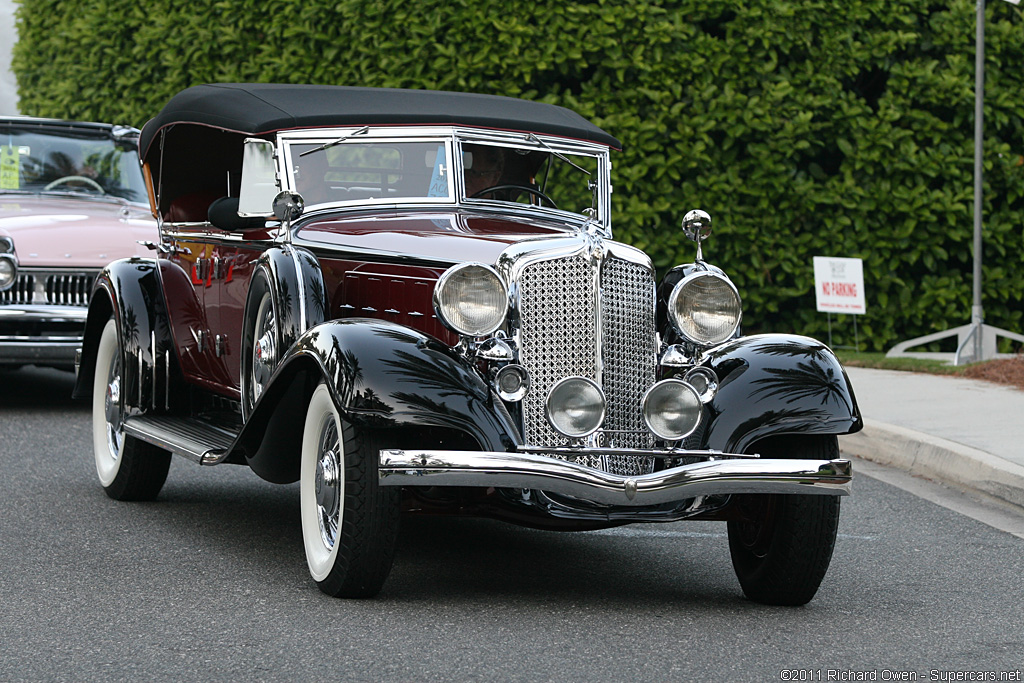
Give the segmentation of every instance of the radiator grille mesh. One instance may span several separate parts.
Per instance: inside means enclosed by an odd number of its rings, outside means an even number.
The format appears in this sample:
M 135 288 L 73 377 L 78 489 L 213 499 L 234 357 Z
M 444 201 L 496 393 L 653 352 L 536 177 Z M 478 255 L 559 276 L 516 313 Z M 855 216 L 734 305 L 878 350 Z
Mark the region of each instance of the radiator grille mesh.
M 607 445 L 626 448 L 648 448 L 654 446 L 654 439 L 646 427 L 640 407 L 644 392 L 654 384 L 657 352 L 655 341 L 654 286 L 653 274 L 646 268 L 626 261 L 614 259 L 605 262 L 602 274 L 603 355 L 604 359 L 603 383 L 608 401 L 606 427 L 609 431 L 606 435 Z
M 534 262 L 524 269 L 519 282 L 520 298 L 520 361 L 531 374 L 532 386 L 523 403 L 525 443 L 535 446 L 565 446 L 569 441 L 552 429 L 545 418 L 545 402 L 548 392 L 555 383 L 568 376 L 581 376 L 599 381 L 599 368 L 608 406 L 602 445 L 624 448 L 649 448 L 654 442 L 643 421 L 640 404 L 644 392 L 654 383 L 656 362 L 653 273 L 645 267 L 615 258 L 604 260 L 600 276 L 603 367 L 598 364 L 598 318 L 596 290 L 598 283 L 594 265 L 583 256 Z M 608 456 L 602 459 L 602 469 L 620 474 L 641 474 L 653 471 L 653 457 Z
M 569 442 L 550 426 L 545 417 L 545 401 L 550 390 L 557 381 L 569 376 L 580 376 L 592 379 L 597 378 L 597 328 L 593 271 L 588 261 L 582 257 L 542 261 L 526 267 L 520 282 L 520 313 L 521 335 L 520 360 L 530 373 L 531 387 L 524 400 L 525 440 L 529 445 L 564 445 Z

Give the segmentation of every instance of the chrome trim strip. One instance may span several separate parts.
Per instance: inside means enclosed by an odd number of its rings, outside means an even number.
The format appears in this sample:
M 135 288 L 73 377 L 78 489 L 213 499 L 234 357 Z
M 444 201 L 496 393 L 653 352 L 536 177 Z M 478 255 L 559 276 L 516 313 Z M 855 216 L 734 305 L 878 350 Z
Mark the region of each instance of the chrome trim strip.
M 663 504 L 703 495 L 766 493 L 829 495 L 849 495 L 852 478 L 852 466 L 849 460 L 813 460 L 791 459 L 723 460 L 690 464 L 639 476 L 616 475 L 557 459 L 523 453 L 411 450 L 381 449 L 378 471 L 381 486 L 443 486 L 528 488 L 575 497 L 599 504 L 625 506 L 643 506 Z
M 554 454 L 572 457 L 588 455 L 632 455 L 671 459 L 686 457 L 698 457 L 712 460 L 722 458 L 757 459 L 761 457 L 757 454 L 745 454 L 727 453 L 713 449 L 697 450 L 671 449 L 654 450 L 646 449 L 600 447 L 588 448 L 562 447 L 547 447 L 519 445 L 516 450 L 525 453 Z
M 155 330 L 151 332 L 151 356 L 152 360 L 151 377 L 152 384 L 151 391 L 151 407 L 154 411 L 157 406 L 157 374 L 158 370 L 157 365 L 157 348 Z
M 165 396 L 164 409 L 169 411 L 170 407 L 169 401 L 170 387 L 170 352 L 168 348 L 165 352 Z
M 14 305 L 0 304 L 0 318 L 5 320 L 14 319 L 21 321 L 36 321 L 58 323 L 64 322 L 83 323 L 87 320 L 88 309 L 84 307 L 70 307 L 51 305 L 18 304 Z
M 303 331 L 308 330 L 306 304 L 306 288 L 305 279 L 298 258 L 297 250 L 293 248 L 289 250 L 295 268 L 299 290 L 297 297 L 299 302 L 300 316 L 300 329 Z

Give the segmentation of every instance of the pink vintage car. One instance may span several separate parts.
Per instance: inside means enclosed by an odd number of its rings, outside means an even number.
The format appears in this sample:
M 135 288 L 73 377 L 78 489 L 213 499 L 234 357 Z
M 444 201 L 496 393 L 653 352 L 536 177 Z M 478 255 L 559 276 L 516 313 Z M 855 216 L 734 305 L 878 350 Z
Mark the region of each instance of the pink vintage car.
M 122 126 L 21 117 L 0 117 L 0 366 L 35 364 L 73 369 L 76 351 L 81 345 L 89 295 L 97 273 L 109 262 L 149 251 L 140 242 L 157 240 L 157 228 L 149 209 L 145 185 L 137 150 L 138 130 Z

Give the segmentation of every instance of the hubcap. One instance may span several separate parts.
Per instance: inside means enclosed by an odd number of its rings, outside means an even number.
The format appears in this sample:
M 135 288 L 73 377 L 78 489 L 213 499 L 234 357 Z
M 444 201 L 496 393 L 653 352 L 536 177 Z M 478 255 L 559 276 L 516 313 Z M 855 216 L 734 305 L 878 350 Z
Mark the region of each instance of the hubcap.
M 343 482 L 338 435 L 333 419 L 328 418 L 321 432 L 319 452 L 315 477 L 315 492 L 320 533 L 324 546 L 329 550 L 333 548 L 337 540 Z
M 108 450 L 112 459 L 116 461 L 119 456 L 123 437 L 121 431 L 121 416 L 122 412 L 120 398 L 121 389 L 120 366 L 120 359 L 116 357 L 112 360 L 109 372 L 104 404 Z
M 273 371 L 276 361 L 276 346 L 274 336 L 275 319 L 273 313 L 273 308 L 269 295 L 262 300 L 259 310 L 255 328 L 257 336 L 253 346 L 251 372 L 252 400 L 253 404 L 259 399 Z

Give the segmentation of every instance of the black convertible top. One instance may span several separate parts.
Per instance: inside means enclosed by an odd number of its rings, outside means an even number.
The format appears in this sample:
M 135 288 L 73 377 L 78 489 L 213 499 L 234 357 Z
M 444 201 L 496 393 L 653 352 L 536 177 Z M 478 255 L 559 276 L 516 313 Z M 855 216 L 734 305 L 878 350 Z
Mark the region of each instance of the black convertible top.
M 196 124 L 242 134 L 259 136 L 296 128 L 363 125 L 411 124 L 430 125 L 458 125 L 550 134 L 599 143 L 618 149 L 622 145 L 617 139 L 570 110 L 553 105 L 500 96 L 435 91 L 312 85 L 262 84 L 207 84 L 188 88 L 175 95 L 156 116 L 143 127 L 140 142 L 142 157 L 147 158 L 159 131 L 173 124 Z

